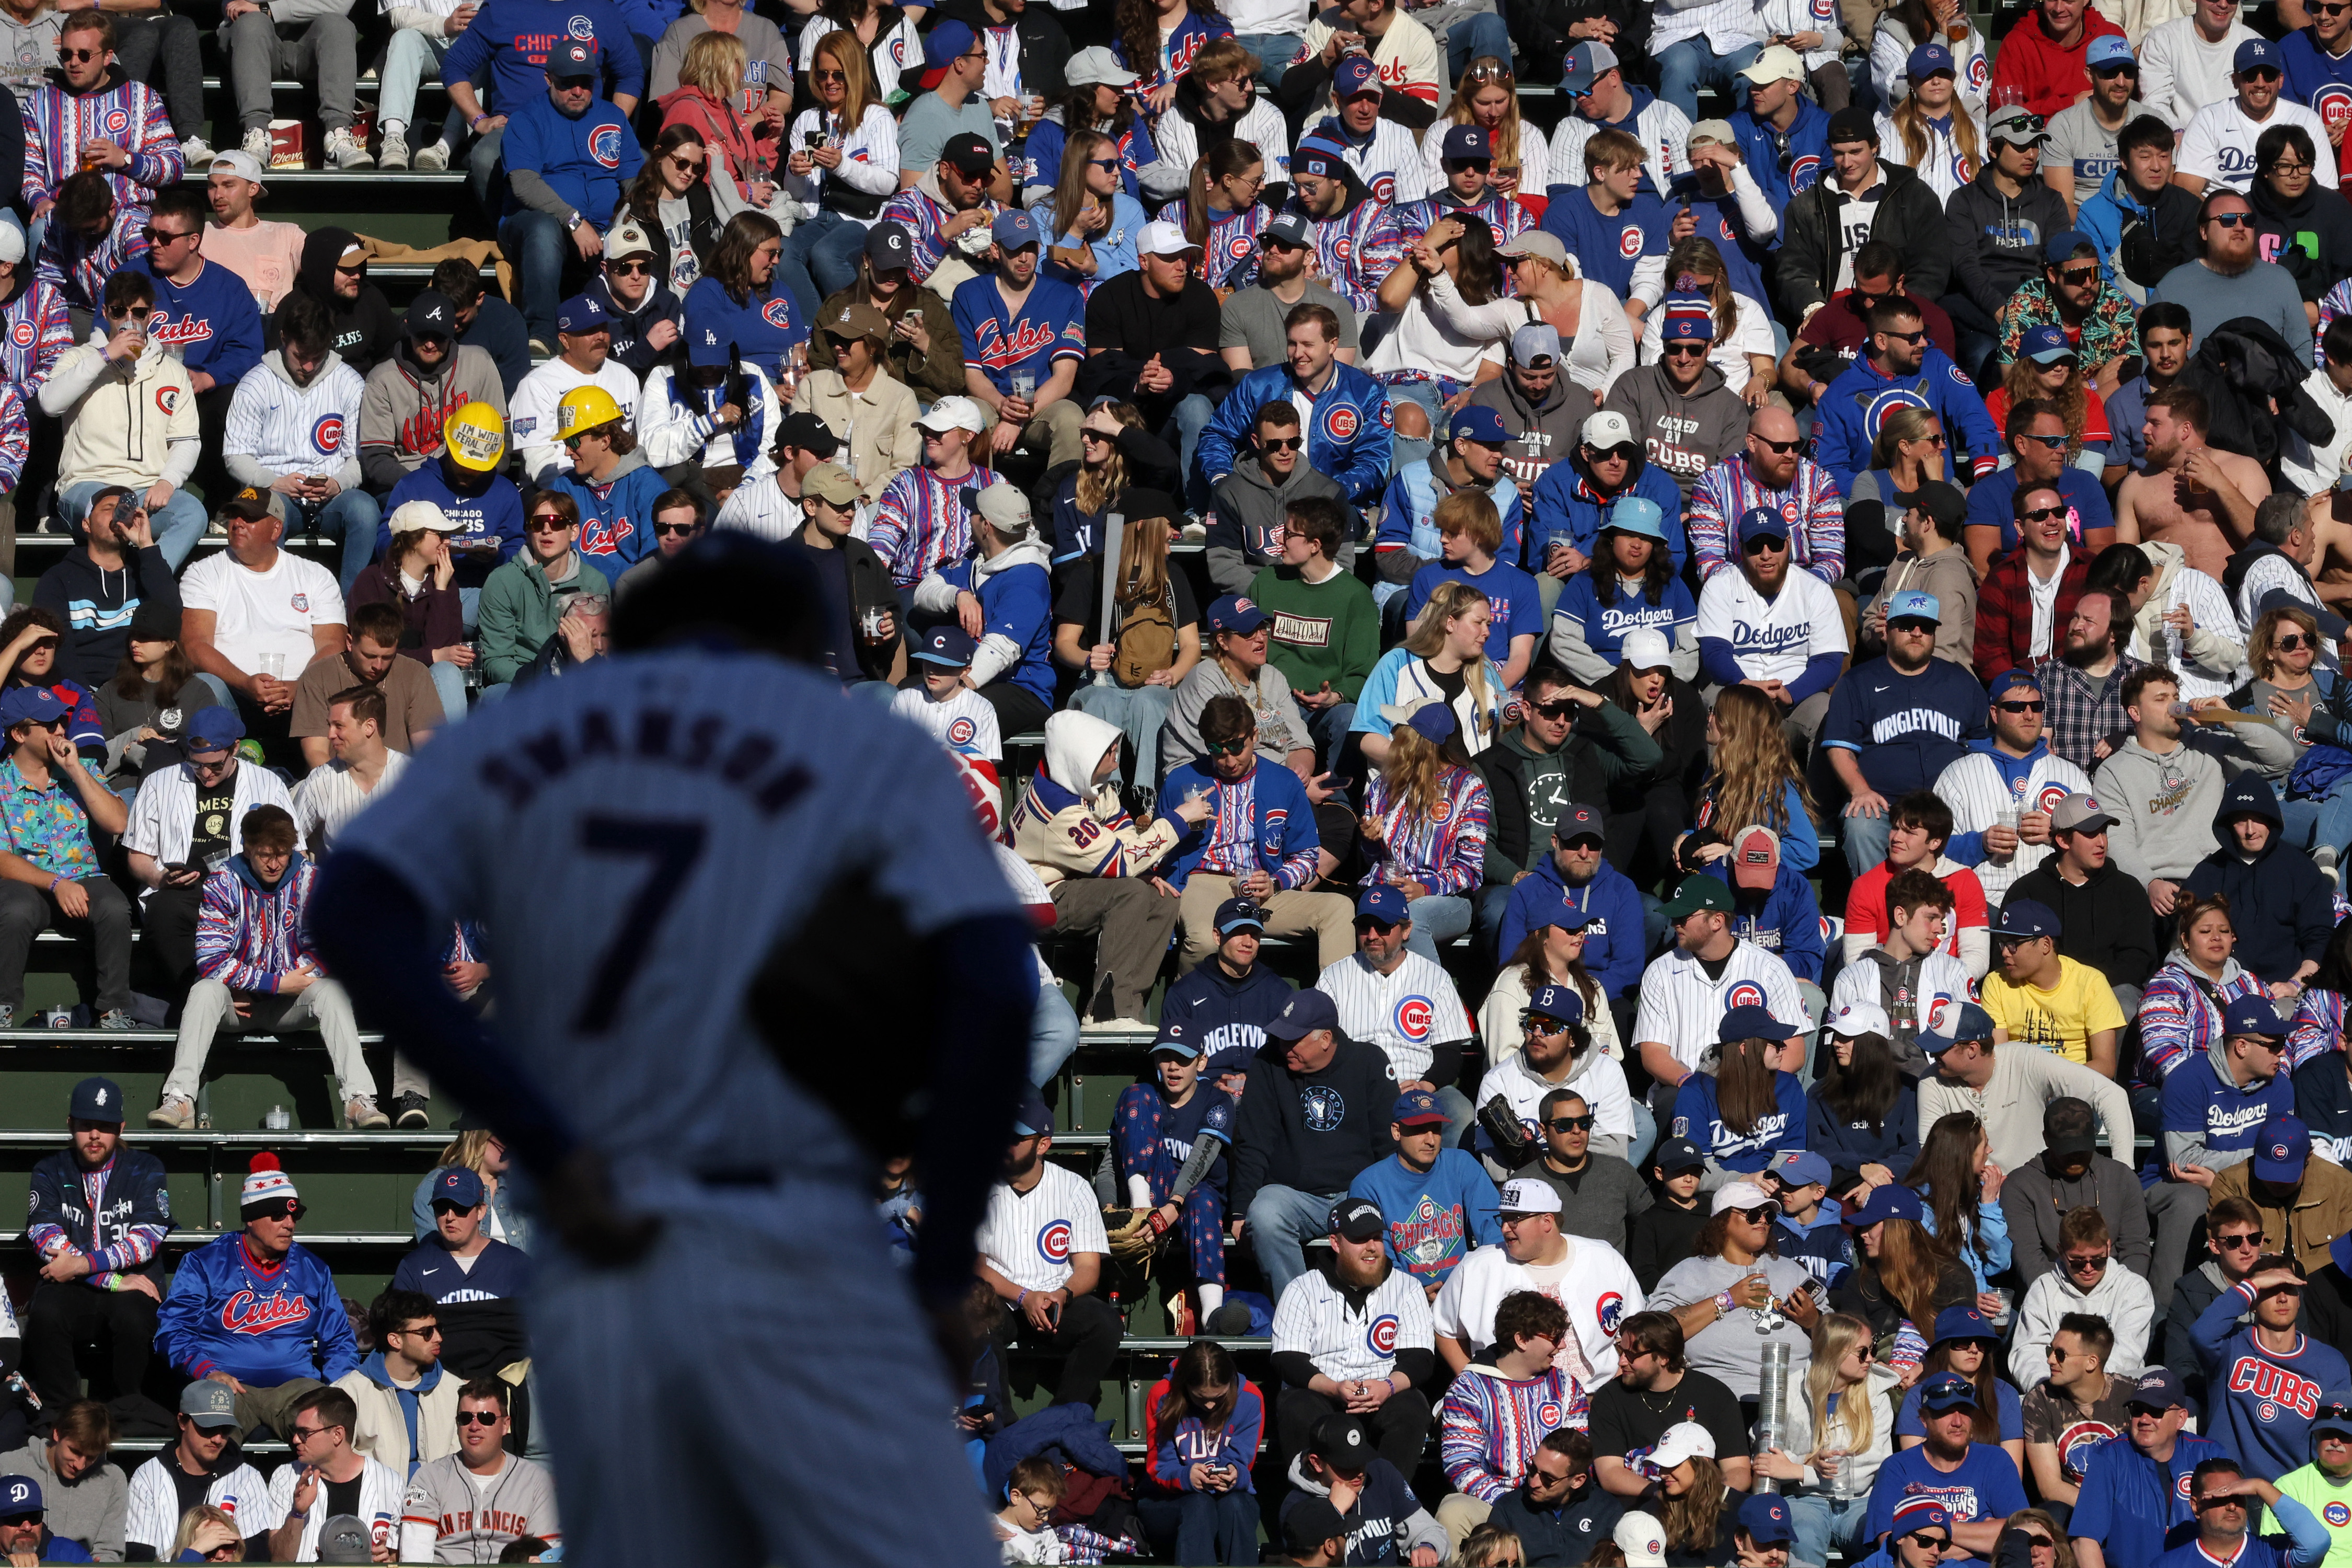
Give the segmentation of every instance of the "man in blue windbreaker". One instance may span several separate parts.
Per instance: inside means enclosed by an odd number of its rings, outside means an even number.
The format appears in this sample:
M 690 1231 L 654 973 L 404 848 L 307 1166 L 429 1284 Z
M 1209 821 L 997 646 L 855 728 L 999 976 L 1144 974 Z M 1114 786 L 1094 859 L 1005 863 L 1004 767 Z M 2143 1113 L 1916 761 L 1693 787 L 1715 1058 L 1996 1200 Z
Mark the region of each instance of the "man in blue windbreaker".
M 1873 467 L 1872 450 L 1879 425 L 1891 407 L 1905 402 L 1937 414 L 1952 441 L 1950 472 L 1956 475 L 1958 452 L 1966 451 L 1975 478 L 1991 471 L 1999 463 L 2002 442 L 1982 399 L 1951 359 L 1930 342 L 1916 303 L 1900 295 L 1883 300 L 1868 313 L 1866 350 L 1827 387 L 1817 410 L 1815 461 L 1830 471 L 1843 493 L 1850 492 L 1855 477 Z
M 1221 405 L 1197 443 L 1196 460 L 1212 489 L 1235 468 L 1236 453 L 1253 446 L 1256 410 L 1265 403 L 1285 399 L 1299 409 L 1305 426 L 1308 465 L 1339 482 L 1352 505 L 1365 507 L 1380 495 L 1390 473 L 1394 419 L 1387 392 L 1365 372 L 1336 360 L 1339 329 L 1336 314 L 1323 305 L 1302 301 L 1285 317 L 1286 364 L 1256 370 L 1243 377 Z
M 2226 1456 L 2220 1443 L 2183 1429 L 2190 1412 L 2178 1375 L 2166 1369 L 2151 1369 L 2141 1373 L 2126 1399 L 2126 1433 L 2094 1445 L 2081 1457 L 2082 1479 L 2069 1525 L 2078 1562 L 2085 1541 L 2095 1545 L 2101 1561 L 2114 1568 L 2152 1563 L 2169 1547 L 2194 1538 L 2197 1519 L 2189 1494 L 2193 1468 L 2204 1459 Z

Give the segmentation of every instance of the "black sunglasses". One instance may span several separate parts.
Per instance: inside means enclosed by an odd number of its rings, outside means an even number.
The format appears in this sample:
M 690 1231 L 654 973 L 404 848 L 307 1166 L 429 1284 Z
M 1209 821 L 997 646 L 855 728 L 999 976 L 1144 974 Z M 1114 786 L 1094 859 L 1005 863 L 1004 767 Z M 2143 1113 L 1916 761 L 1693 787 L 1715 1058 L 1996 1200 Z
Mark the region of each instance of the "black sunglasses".
M 476 1425 L 486 1426 L 493 1426 L 504 1417 L 500 1411 L 461 1411 L 456 1413 L 455 1421 L 459 1427 Z
M 70 49 L 60 46 L 58 52 L 61 60 L 78 63 L 86 63 L 102 58 L 106 51 L 98 49 Z
M 2210 214 L 2208 221 L 2227 228 L 2244 226 L 2252 227 L 2255 222 L 2254 216 L 2250 213 L 2229 212 Z
M 2042 700 L 2004 700 L 1995 704 L 1999 710 L 2009 713 L 2042 713 L 2045 710 L 2045 703 Z
M 1263 449 L 1273 451 L 1297 450 L 1303 447 L 1304 437 L 1295 436 L 1286 437 L 1267 437 L 1261 439 L 1260 445 Z
M 2023 515 L 2023 521 L 2041 521 L 2064 518 L 2065 508 L 2041 508 L 2029 510 Z
M 269 1200 L 255 1205 L 247 1213 L 249 1218 L 278 1219 L 282 1218 L 299 1221 L 308 1213 L 307 1205 L 296 1199 Z
M 1801 443 L 1801 438 L 1780 441 L 1759 437 L 1753 437 L 1761 445 L 1767 447 L 1776 455 L 1785 456 L 1798 449 Z M 1891 332 L 1886 335 L 1899 337 L 1905 335 Z M 1924 332 L 1913 336 L 1924 337 Z
M 2094 77 L 2104 78 L 2125 76 L 2137 80 L 2140 68 L 2135 63 L 2118 63 L 2091 68 Z
M 1605 449 L 1593 447 L 1588 445 L 1585 449 L 1590 462 L 1598 462 L 1615 459 L 1631 460 L 1643 456 L 1643 448 L 1636 443 L 1622 443 Z
M 1784 537 L 1764 535 L 1743 542 L 1742 547 L 1743 554 L 1754 555 L 1770 552 L 1786 552 L 1789 548 L 1789 541 Z
M 1589 1131 L 1594 1126 L 1595 1117 L 1590 1114 L 1580 1116 L 1558 1117 L 1550 1120 L 1546 1124 L 1549 1130 L 1555 1132 L 1565 1133 L 1579 1131 Z
M 672 523 L 656 522 L 655 531 L 658 536 L 686 536 L 693 533 L 698 526 L 694 523 Z

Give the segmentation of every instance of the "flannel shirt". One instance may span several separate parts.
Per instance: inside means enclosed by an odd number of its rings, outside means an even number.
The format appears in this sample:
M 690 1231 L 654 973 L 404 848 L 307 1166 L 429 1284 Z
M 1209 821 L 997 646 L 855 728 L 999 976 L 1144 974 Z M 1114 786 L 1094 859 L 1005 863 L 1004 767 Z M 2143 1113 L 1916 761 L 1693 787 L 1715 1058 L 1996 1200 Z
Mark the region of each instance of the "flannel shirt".
M 21 195 L 25 208 L 56 198 L 58 187 L 79 168 L 80 148 L 90 140 L 105 137 L 130 153 L 130 163 L 106 176 L 119 204 L 118 222 L 138 228 L 154 191 L 180 183 L 186 172 L 178 137 L 172 128 L 161 94 L 145 85 L 123 79 L 119 66 L 110 68 L 107 85 L 88 93 L 72 93 L 52 80 L 26 94 L 20 105 L 26 144 Z
M 1830 472 L 1808 458 L 1801 458 L 1789 489 L 1775 489 L 1759 483 L 1744 451 L 1706 470 L 1691 496 L 1686 525 L 1689 549 L 1696 560 L 1700 583 L 1731 563 L 1729 540 L 1745 510 L 1760 507 L 1780 512 L 1791 525 L 1792 563 L 1832 584 L 1843 577 L 1844 565 L 1844 501 Z
M 888 566 L 894 584 L 902 587 L 917 583 L 929 571 L 960 562 L 971 552 L 970 516 L 958 495 L 963 489 L 982 490 L 997 479 L 992 471 L 975 465 L 969 474 L 955 481 L 940 479 L 930 468 L 908 468 L 894 476 L 876 501 L 873 521 L 865 539 Z
M 2139 353 L 2135 310 L 2128 297 L 2103 278 L 2090 311 L 2080 327 L 2078 344 L 2085 373 L 2115 358 Z M 2042 324 L 2063 324 L 2047 278 L 2035 278 L 2026 282 L 2013 297 L 1999 353 L 2003 364 L 2017 358 L 2024 331 Z
M 101 868 L 90 841 L 89 817 L 71 790 L 56 777 L 45 790 L 29 784 L 12 758 L 0 762 L 0 832 L 5 832 L 7 849 L 47 875 L 77 880 L 99 875 Z
M 2056 657 L 2045 658 L 2034 668 L 2045 704 L 2045 731 L 2052 751 L 2089 773 L 2098 764 L 2094 753 L 2098 740 L 2132 728 L 2124 712 L 2120 695 L 2124 682 L 2133 670 L 2147 667 L 2144 661 L 2118 653 L 2116 667 L 2104 680 L 2095 685 L 2091 677 Z
M 878 219 L 897 221 L 906 226 L 910 237 L 910 274 L 917 283 L 925 282 L 944 259 L 950 243 L 940 238 L 941 226 L 955 215 L 919 187 L 904 190 L 889 199 L 882 208 Z M 990 214 L 991 223 L 1003 209 L 992 199 L 983 199 L 981 208 Z
M 1372 847 L 1374 865 L 1361 879 L 1365 886 L 1412 879 L 1426 884 L 1432 896 L 1467 896 L 1482 881 L 1486 844 L 1492 820 L 1491 796 L 1484 781 L 1471 769 L 1448 767 L 1441 772 L 1439 807 L 1429 813 L 1414 813 L 1406 802 L 1393 796 L 1385 773 L 1375 776 L 1367 790 L 1364 817 L 1380 825 L 1383 839 Z
M 1997 562 L 1979 587 L 1972 655 L 1978 679 L 1989 687 L 1995 678 L 2012 668 L 2032 666 L 2037 658 L 2031 646 L 2033 626 L 2033 610 L 2023 552 L 2017 552 Z M 2063 647 L 2064 629 L 2086 585 L 2090 563 L 2086 555 L 2069 546 L 2069 559 L 2062 574 L 2052 621 L 2052 656 Z
M 0 376 L 15 385 L 26 399 L 35 398 L 62 355 L 76 342 L 64 297 L 56 287 L 34 278 L 0 309 Z

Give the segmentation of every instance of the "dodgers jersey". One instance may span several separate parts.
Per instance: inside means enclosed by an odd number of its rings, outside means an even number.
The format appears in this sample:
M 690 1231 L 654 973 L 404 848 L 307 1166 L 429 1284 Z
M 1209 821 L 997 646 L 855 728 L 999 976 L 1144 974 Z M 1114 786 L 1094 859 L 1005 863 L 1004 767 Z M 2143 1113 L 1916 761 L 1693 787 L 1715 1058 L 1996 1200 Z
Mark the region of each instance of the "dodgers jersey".
M 417 754 L 401 786 L 353 821 L 342 838 L 400 875 L 436 921 L 477 920 L 499 933 L 501 1041 L 578 1135 L 608 1152 L 621 1187 L 682 1182 L 694 1170 L 771 1170 L 780 1163 L 862 1182 L 866 1161 L 837 1118 L 782 1072 L 742 1007 L 747 988 L 779 942 L 822 928 L 827 888 L 837 877 L 864 872 L 919 939 L 968 920 L 1016 910 L 949 761 L 930 737 L 876 707 L 845 704 L 835 678 L 769 657 L 700 649 L 611 656 L 509 700 Z M 425 833 L 446 851 L 420 858 L 409 847 Z
M 1778 680 L 1794 686 L 1813 657 L 1848 651 L 1842 617 L 1835 597 L 1826 583 L 1790 563 L 1780 593 L 1768 600 L 1737 570 L 1717 572 L 1702 587 L 1696 608 L 1696 631 L 1702 641 L 1717 638 L 1727 643 L 1745 678 Z
M 1384 976 L 1354 953 L 1323 970 L 1315 987 L 1332 998 L 1342 1030 L 1350 1039 L 1381 1047 L 1388 1054 L 1400 1082 L 1421 1079 L 1432 1065 L 1433 1046 L 1470 1039 L 1469 1017 L 1449 975 L 1442 967 L 1409 949 L 1394 970 Z

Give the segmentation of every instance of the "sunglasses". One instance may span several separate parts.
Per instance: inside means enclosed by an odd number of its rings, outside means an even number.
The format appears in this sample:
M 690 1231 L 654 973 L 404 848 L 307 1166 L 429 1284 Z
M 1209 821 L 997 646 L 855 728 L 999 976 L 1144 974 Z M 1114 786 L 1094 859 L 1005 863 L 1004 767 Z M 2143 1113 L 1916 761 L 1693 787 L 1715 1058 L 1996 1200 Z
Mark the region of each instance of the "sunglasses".
M 1565 699 L 1548 703 L 1528 703 L 1528 709 L 1547 719 L 1557 720 L 1567 716 L 1576 705 L 1572 700 Z
M 456 1422 L 461 1427 L 477 1425 L 487 1427 L 495 1426 L 504 1417 L 500 1413 L 494 1411 L 460 1411 L 456 1414 Z
M 835 81 L 845 81 L 845 72 L 838 69 L 818 69 L 810 71 L 811 79 L 815 82 Z
M 1250 750 L 1253 743 L 1251 738 L 1244 737 L 1223 742 L 1203 742 L 1205 749 L 1212 757 L 1226 757 L 1243 754 Z
M 607 263 L 607 272 L 614 276 L 624 277 L 652 274 L 655 269 L 650 262 L 639 258 Z
M 1556 1033 L 1567 1029 L 1569 1026 L 1559 1021 L 1539 1014 L 1529 1014 L 1521 1019 L 1523 1032 L 1539 1034 Z
M 1585 447 L 1588 461 L 1596 463 L 1612 460 L 1632 460 L 1642 456 L 1643 449 L 1638 444 L 1623 443 L 1605 449 Z
M 2208 221 L 2226 228 L 2233 228 L 2241 226 L 2252 227 L 2255 221 L 2251 212 L 2242 213 L 2231 212 L 2211 214 Z
M 1998 710 L 2008 713 L 2041 713 L 2045 711 L 2045 704 L 2042 700 L 2004 700 L 1996 704 Z
M 2110 78 L 2121 76 L 2137 79 L 2140 71 L 2137 65 L 2126 63 L 2093 68 L 2092 74 L 2098 78 Z
M 569 527 L 571 523 L 561 514 L 549 513 L 533 515 L 529 521 L 528 525 L 532 531 L 555 531 Z
M 2275 83 L 2283 79 L 2283 73 L 2275 68 L 2258 67 L 2252 69 L 2238 73 L 2245 81 L 2260 83 Z
M 2071 1271 L 2103 1269 L 2110 1260 L 2111 1254 L 2094 1255 L 2064 1255 L 2060 1260 Z
M 2237 1235 L 2226 1235 L 2214 1237 L 2217 1245 L 2226 1250 L 2257 1249 L 2262 1242 L 2262 1235 L 2258 1232 Z
M 2196 1499 L 2195 1507 L 2200 1511 L 2233 1508 L 2243 1510 L 2246 1506 L 2246 1500 L 2241 1496 L 2232 1494 L 2218 1496 L 2205 1496 Z
M 151 318 L 154 312 L 152 307 L 141 306 L 129 308 L 118 312 L 110 312 L 117 319 L 125 319 L 143 321 Z
M 1087 160 L 1086 163 L 1089 167 L 1106 170 L 1116 169 L 1118 165 L 1118 161 L 1116 157 Z
M 2343 0 L 2339 3 L 2329 4 L 2322 0 L 2314 0 L 2307 9 L 2315 14 L 2331 16 L 2337 16 L 2352 10 L 2352 0 Z
M 2095 282 L 2099 277 L 2099 269 L 2095 264 L 2084 267 L 2063 268 L 2059 274 L 2061 282 L 2073 286 L 2087 286 Z
M 1549 1120 L 1546 1124 L 1550 1131 L 1560 1133 L 1566 1133 L 1580 1131 L 1589 1131 L 1594 1126 L 1595 1117 L 1588 1114 L 1581 1116 L 1559 1117 Z
M 689 158 L 674 153 L 669 156 L 669 161 L 673 166 L 682 171 L 692 172 L 700 172 L 706 165 L 706 160 L 698 158 Z
M 2023 435 L 2021 438 L 2042 446 L 2052 452 L 2062 451 L 2068 445 L 2068 437 L 2063 435 L 2054 436 L 2038 435 Z
M 1929 1533 L 1926 1531 L 1914 1531 L 1906 1536 L 1912 1543 L 1922 1548 L 1940 1550 L 1949 1545 L 1949 1537 Z
M 1283 451 L 1298 450 L 1303 447 L 1304 439 L 1302 435 L 1286 437 L 1263 437 L 1260 442 L 1261 449 L 1272 451 Z
M 1396 929 L 1396 923 L 1371 917 L 1360 917 L 1355 922 L 1355 929 L 1360 934 L 1368 931 L 1384 934 L 1389 931 Z
M 1743 553 L 1752 555 L 1769 552 L 1784 552 L 1789 549 L 1787 539 L 1767 535 L 1744 542 L 1742 546 Z
M 667 523 L 656 522 L 655 529 L 656 535 L 664 537 L 690 535 L 695 531 L 698 525 L 691 523 Z
M 1711 342 L 1684 342 L 1665 346 L 1664 350 L 1664 357 L 1705 357 L 1711 350 Z
M 1763 1224 L 1780 1212 L 1777 1205 L 1768 1205 L 1731 1211 L 1748 1222 L 1753 1224 Z
M 308 1213 L 307 1205 L 295 1199 L 284 1199 L 254 1205 L 253 1217 L 270 1219 L 288 1219 L 299 1221 Z
M 1924 329 L 1904 331 L 1882 329 L 1879 333 L 1884 337 L 1915 346 L 1925 341 L 1928 335 Z
M 1786 456 L 1797 450 L 1801 443 L 1801 438 L 1783 441 L 1757 437 L 1756 440 L 1776 455 Z
M 77 63 L 87 63 L 102 58 L 106 51 L 91 49 L 69 49 L 61 46 L 58 50 L 60 60 Z
M 151 224 L 142 226 L 142 233 L 150 243 L 156 246 L 167 245 L 195 237 L 196 231 L 163 231 Z

